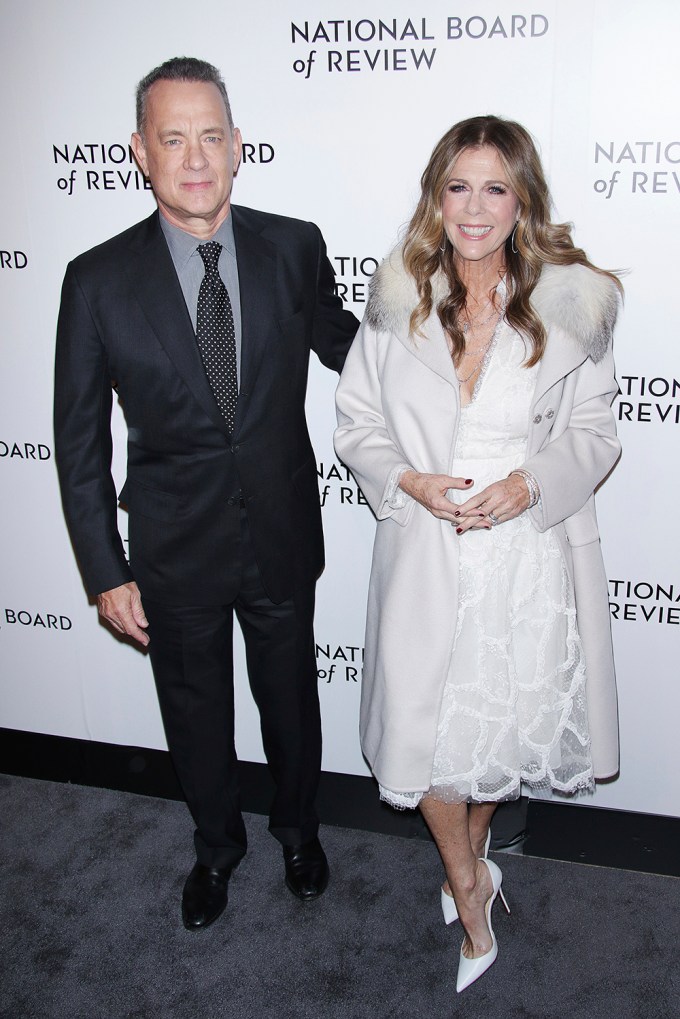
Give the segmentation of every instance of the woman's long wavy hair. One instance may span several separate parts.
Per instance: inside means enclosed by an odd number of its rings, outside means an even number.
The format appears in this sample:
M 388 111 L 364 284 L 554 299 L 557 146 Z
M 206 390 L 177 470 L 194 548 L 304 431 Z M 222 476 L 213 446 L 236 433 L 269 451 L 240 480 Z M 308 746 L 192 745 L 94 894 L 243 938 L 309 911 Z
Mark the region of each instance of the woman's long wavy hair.
M 452 127 L 437 144 L 421 179 L 421 197 L 409 225 L 403 246 L 403 258 L 406 269 L 415 279 L 420 300 L 411 315 L 410 332 L 418 335 L 433 306 L 432 277 L 440 269 L 448 280 L 448 295 L 439 303 L 437 310 L 441 323 L 451 342 L 453 360 L 457 363 L 465 347 L 462 329 L 458 324 L 464 310 L 467 292 L 456 270 L 453 248 L 444 230 L 442 208 L 445 188 L 457 159 L 464 150 L 488 145 L 497 150 L 511 186 L 519 201 L 519 218 L 516 229 L 505 243 L 507 301 L 505 315 L 510 325 L 530 338 L 532 350 L 525 366 L 535 365 L 544 353 L 546 341 L 545 328 L 531 305 L 531 297 L 545 263 L 559 265 L 581 264 L 611 278 L 622 291 L 618 276 L 592 265 L 584 251 L 573 244 L 570 224 L 554 224 L 550 221 L 551 199 L 537 150 L 530 135 L 520 124 L 493 116 L 479 116 L 462 121 Z

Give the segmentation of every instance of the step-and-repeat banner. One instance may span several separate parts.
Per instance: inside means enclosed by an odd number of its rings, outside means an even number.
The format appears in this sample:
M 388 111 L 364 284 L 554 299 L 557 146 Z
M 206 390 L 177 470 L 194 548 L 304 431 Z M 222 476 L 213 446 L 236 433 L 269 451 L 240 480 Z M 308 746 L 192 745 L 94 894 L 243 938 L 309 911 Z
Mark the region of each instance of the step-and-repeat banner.
M 2 38 L 4 157 L 0 164 L 2 223 L 0 230 L 0 448 L 2 572 L 0 578 L 0 726 L 158 749 L 165 745 L 148 658 L 109 635 L 84 595 L 62 516 L 55 468 L 51 419 L 54 336 L 61 280 L 68 259 L 145 217 L 155 207 L 151 193 L 129 150 L 135 84 L 149 69 L 173 55 L 197 55 L 221 67 L 246 145 L 233 193 L 236 202 L 317 222 L 325 235 L 340 294 L 357 316 L 363 315 L 371 275 L 411 215 L 424 166 L 435 142 L 458 119 L 489 112 L 520 120 L 538 140 L 555 199 L 557 218 L 574 221 L 576 242 L 601 266 L 626 270 L 626 303 L 614 341 L 620 391 L 614 408 L 625 453 L 599 494 L 599 513 L 608 575 L 620 697 L 621 775 L 586 802 L 604 806 L 680 816 L 677 741 L 680 618 L 678 302 L 678 239 L 680 235 L 679 8 L 674 0 L 622 5 L 618 0 L 420 0 L 292 0 L 288 3 L 160 0 L 104 2 L 26 0 L 4 5 Z M 316 451 L 329 563 L 318 589 L 317 652 L 325 735 L 324 768 L 366 775 L 357 737 L 365 604 L 374 521 L 354 481 L 333 453 L 335 377 L 315 362 L 310 373 L 308 413 Z M 238 750 L 244 759 L 263 761 L 258 724 L 239 647 L 237 684 Z M 124 475 L 125 428 L 119 408 L 114 409 L 114 474 L 119 485 Z

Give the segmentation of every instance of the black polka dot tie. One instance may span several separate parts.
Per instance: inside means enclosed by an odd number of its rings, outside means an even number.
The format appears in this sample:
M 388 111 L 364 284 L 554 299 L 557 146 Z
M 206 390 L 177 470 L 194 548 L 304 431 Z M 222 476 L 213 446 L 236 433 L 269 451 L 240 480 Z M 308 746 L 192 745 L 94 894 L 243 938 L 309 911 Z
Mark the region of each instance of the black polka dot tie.
M 208 380 L 230 432 L 233 431 L 238 393 L 235 328 L 231 304 L 228 292 L 219 274 L 218 265 L 222 245 L 214 241 L 199 245 L 197 249 L 204 263 L 205 273 L 200 287 L 197 306 L 197 342 Z

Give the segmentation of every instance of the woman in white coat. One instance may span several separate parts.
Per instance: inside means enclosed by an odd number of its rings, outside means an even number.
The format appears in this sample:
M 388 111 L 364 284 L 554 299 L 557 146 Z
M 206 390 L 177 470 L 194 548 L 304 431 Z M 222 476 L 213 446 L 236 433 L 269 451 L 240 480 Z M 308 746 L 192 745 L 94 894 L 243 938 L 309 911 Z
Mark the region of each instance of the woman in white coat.
M 423 176 L 421 197 L 404 240 L 375 273 L 365 320 L 347 360 L 338 391 L 337 453 L 355 475 L 378 520 L 370 585 L 361 712 L 362 748 L 380 785 L 381 796 L 398 808 L 419 806 L 439 848 L 446 873 L 441 902 L 447 923 L 460 917 L 465 933 L 458 966 L 458 991 L 478 978 L 497 957 L 490 911 L 502 882 L 499 869 L 487 859 L 489 822 L 498 801 L 518 797 L 521 785 L 569 794 L 592 789 L 595 777 L 609 777 L 618 771 L 617 709 L 606 584 L 592 495 L 620 456 L 610 404 L 616 392 L 610 341 L 621 289 L 617 277 L 594 267 L 572 241 L 568 226 L 550 223 L 550 198 L 535 145 L 521 125 L 493 117 L 477 117 L 457 124 L 438 142 Z

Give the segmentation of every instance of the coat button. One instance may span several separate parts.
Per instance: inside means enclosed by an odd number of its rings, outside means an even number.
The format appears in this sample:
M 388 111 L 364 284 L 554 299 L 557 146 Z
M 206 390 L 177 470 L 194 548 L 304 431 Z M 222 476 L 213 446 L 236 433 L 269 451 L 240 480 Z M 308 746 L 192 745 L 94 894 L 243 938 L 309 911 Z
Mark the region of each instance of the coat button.
M 542 420 L 542 415 L 540 414 L 536 414 L 533 419 L 533 423 L 536 424 L 540 424 Z
M 554 411 L 552 408 L 548 408 L 545 413 L 545 417 L 551 420 L 554 416 Z
M 227 505 L 232 506 L 236 505 L 237 500 L 233 497 L 229 497 L 227 500 Z

